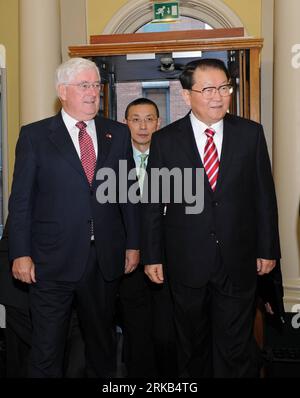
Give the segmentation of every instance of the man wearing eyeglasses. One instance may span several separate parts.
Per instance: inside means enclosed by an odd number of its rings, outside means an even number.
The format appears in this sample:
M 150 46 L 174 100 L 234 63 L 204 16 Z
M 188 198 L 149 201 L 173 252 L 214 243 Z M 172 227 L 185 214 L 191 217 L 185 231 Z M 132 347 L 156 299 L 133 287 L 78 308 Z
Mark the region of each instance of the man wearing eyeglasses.
M 174 346 L 172 310 L 169 288 L 168 286 L 158 286 L 154 284 L 145 276 L 143 267 L 139 266 L 133 273 L 125 275 L 121 280 L 119 295 L 124 338 L 124 359 L 129 377 L 176 376 L 176 359 Z M 144 179 L 149 153 L 149 149 L 152 136 L 160 127 L 159 109 L 155 103 L 147 98 L 138 98 L 127 105 L 124 121 L 130 129 L 134 159 L 140 187 L 142 192 Z
M 97 171 L 107 167 L 113 169 L 117 178 L 119 174 L 119 160 L 128 160 L 128 171 L 134 167 L 129 129 L 122 124 L 96 116 L 99 109 L 100 78 L 99 71 L 95 63 L 83 58 L 73 58 L 59 66 L 56 71 L 56 89 L 63 108 L 56 116 L 22 127 L 16 150 L 16 157 L 12 191 L 9 203 L 9 246 L 10 258 L 13 262 L 12 271 L 15 278 L 30 285 L 30 307 L 33 329 L 29 371 L 29 377 L 46 378 L 62 377 L 63 356 L 72 303 L 74 299 L 84 338 L 86 358 L 86 372 L 88 377 L 111 377 L 115 372 L 114 319 L 114 310 L 119 281 L 124 272 L 132 272 L 139 263 L 139 214 L 137 206 L 130 203 L 98 203 L 96 196 L 97 187 L 102 183 L 96 179 Z
M 152 168 L 178 168 L 182 171 L 191 169 L 195 179 L 200 167 L 204 169 L 204 209 L 197 214 L 187 214 L 186 209 L 188 205 L 185 200 L 177 204 L 171 196 L 170 203 L 146 203 L 142 205 L 142 262 L 145 266 L 145 272 L 153 282 L 160 284 L 164 281 L 163 254 L 167 259 L 168 271 L 175 309 L 175 321 L 178 340 L 180 376 L 191 377 L 253 377 L 258 375 L 257 353 L 253 335 L 253 326 L 257 276 L 269 273 L 275 266 L 280 254 L 276 197 L 267 149 L 262 126 L 255 122 L 231 115 L 228 111 L 233 90 L 228 70 L 222 61 L 215 59 L 202 59 L 187 64 L 180 77 L 184 100 L 192 110 L 188 115 L 156 133 L 152 140 L 148 165 L 148 177 Z M 152 183 L 148 181 L 150 198 Z M 191 187 L 195 190 L 195 180 Z

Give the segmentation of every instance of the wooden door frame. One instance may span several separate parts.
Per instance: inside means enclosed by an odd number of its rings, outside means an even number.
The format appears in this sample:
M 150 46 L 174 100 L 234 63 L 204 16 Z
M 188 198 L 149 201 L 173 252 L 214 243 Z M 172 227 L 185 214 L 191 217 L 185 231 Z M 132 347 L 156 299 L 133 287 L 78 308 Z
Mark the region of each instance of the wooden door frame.
M 219 51 L 242 50 L 249 50 L 250 57 L 249 64 L 249 118 L 260 123 L 260 52 L 263 45 L 263 39 L 259 38 L 254 38 L 242 37 L 243 32 L 243 28 L 234 28 L 232 29 L 226 29 L 202 30 L 152 33 L 146 33 L 107 35 L 92 36 L 90 41 L 94 44 L 74 46 L 69 46 L 69 53 L 71 57 L 92 57 L 147 53 L 158 53 L 188 51 Z

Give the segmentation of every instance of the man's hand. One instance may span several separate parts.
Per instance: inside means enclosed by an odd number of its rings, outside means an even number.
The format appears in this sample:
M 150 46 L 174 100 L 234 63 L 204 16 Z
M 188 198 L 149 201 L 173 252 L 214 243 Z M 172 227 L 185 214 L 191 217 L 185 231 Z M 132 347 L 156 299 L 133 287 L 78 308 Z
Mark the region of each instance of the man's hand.
M 127 274 L 133 272 L 137 267 L 139 263 L 140 257 L 140 251 L 138 250 L 128 249 L 126 250 L 125 269 L 125 274 Z
M 272 315 L 274 315 L 274 313 L 271 305 L 268 301 L 266 304 L 265 302 L 265 308 L 266 312 Z
M 144 270 L 145 274 L 148 276 L 151 281 L 158 284 L 162 284 L 164 281 L 163 269 L 163 265 L 161 264 L 153 264 L 149 265 L 145 265 Z
M 258 258 L 257 261 L 257 271 L 258 275 L 263 275 L 268 273 L 272 271 L 276 264 L 276 260 L 270 260 Z
M 32 282 L 36 283 L 35 274 L 35 266 L 30 256 L 25 256 L 23 257 L 16 258 L 13 262 L 12 271 L 14 278 L 19 280 L 25 283 L 31 284 Z

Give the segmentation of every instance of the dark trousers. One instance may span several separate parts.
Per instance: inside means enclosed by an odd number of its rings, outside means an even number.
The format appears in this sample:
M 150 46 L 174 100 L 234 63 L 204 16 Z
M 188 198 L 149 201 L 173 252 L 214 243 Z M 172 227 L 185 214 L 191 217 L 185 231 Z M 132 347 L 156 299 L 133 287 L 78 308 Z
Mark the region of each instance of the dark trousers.
M 178 377 L 177 356 L 177 350 L 175 329 L 173 301 L 167 276 L 165 274 L 165 279 L 164 283 L 160 285 L 153 283 L 149 280 L 146 280 L 150 286 L 152 315 L 153 323 L 153 336 L 157 373 L 159 377 Z
M 140 265 L 133 273 L 124 275 L 121 280 L 119 291 L 119 295 L 121 315 L 121 325 L 124 336 L 124 360 L 126 367 L 128 377 L 151 377 L 155 376 L 155 367 L 154 350 L 152 333 L 151 302 L 150 291 L 147 285 L 143 269 Z
M 31 322 L 29 314 L 29 310 L 9 306 L 5 306 L 6 316 L 5 340 L 6 352 L 6 378 L 24 378 L 28 376 L 28 364 L 32 332 Z
M 129 377 L 173 376 L 177 376 L 176 352 L 175 335 L 173 317 L 173 307 L 168 284 L 158 285 L 152 283 L 144 273 L 143 267 L 139 266 L 136 271 L 123 277 L 120 285 L 119 296 L 121 308 L 121 315 L 124 334 L 124 358 Z
M 115 300 L 118 284 L 117 280 L 110 282 L 105 281 L 98 265 L 95 247 L 91 245 L 90 253 L 84 276 L 77 282 L 64 282 L 39 280 L 30 286 L 30 304 L 33 328 L 32 344 L 29 377 L 50 378 L 63 376 L 63 360 L 69 322 L 73 300 L 75 299 L 78 317 L 83 335 L 85 345 L 86 373 L 87 377 L 107 377 L 112 375 L 115 370 L 115 337 L 113 323 Z
M 6 328 L 4 329 L 5 339 L 5 361 L 6 367 L 5 376 L 8 378 L 24 378 L 28 377 L 29 354 L 30 354 L 32 331 L 31 319 L 28 310 L 10 306 L 5 306 L 6 314 Z M 85 377 L 85 366 L 84 345 L 75 309 L 72 310 L 71 321 L 69 327 L 64 358 L 63 373 L 64 377 L 69 378 L 78 378 Z
M 74 307 L 71 314 L 71 320 L 69 326 L 66 344 L 64 356 L 63 367 L 63 377 L 68 378 L 82 378 L 86 377 L 85 347 L 79 322 L 77 314 L 77 311 Z
M 183 285 L 177 281 L 171 281 L 172 291 L 175 304 L 175 320 L 178 339 L 178 349 L 179 357 L 178 362 L 180 367 L 179 372 L 181 377 L 258 377 L 258 368 L 257 347 L 254 339 L 253 328 L 255 309 L 255 286 L 247 290 L 243 290 L 233 285 L 222 266 L 221 262 L 217 262 L 216 267 L 206 285 L 198 288 L 193 288 Z

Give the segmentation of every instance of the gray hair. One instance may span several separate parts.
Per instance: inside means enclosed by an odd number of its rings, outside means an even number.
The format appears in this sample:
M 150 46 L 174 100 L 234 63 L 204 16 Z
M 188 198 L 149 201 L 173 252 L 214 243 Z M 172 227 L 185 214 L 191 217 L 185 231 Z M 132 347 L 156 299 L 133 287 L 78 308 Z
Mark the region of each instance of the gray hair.
M 94 62 L 84 58 L 72 58 L 57 67 L 55 75 L 55 84 L 56 90 L 60 84 L 67 83 L 71 81 L 77 74 L 84 70 L 94 69 L 97 73 L 99 77 L 100 82 L 100 74 L 99 70 L 97 66 Z

